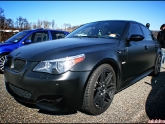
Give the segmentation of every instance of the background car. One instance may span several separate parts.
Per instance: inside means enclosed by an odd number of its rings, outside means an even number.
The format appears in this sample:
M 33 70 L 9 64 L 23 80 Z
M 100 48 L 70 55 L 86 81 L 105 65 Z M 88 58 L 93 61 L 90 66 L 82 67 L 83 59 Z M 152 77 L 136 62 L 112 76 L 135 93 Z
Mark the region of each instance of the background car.
M 21 32 L 18 33 L 10 38 L 4 42 L 0 44 L 0 72 L 3 73 L 4 69 L 4 61 L 7 55 L 12 51 L 22 46 L 29 44 L 38 42 L 45 41 L 53 40 L 63 38 L 67 35 L 69 34 L 69 32 L 56 30 L 46 29 L 41 28 L 39 29 L 29 30 L 25 30 Z
M 150 30 L 144 25 L 136 21 L 118 20 L 110 20 L 108 21 L 99 21 L 86 24 L 72 32 L 63 39 L 56 40 L 56 42 L 43 42 L 22 47 L 10 53 L 7 58 L 5 63 L 4 70 L 5 85 L 7 90 L 17 101 L 21 101 L 21 103 L 27 103 L 35 105 L 37 109 L 42 109 L 50 111 L 71 111 L 78 110 L 88 114 L 97 115 L 106 111 L 110 105 L 115 94 L 116 93 L 141 79 L 150 74 L 154 76 L 158 75 L 160 71 L 161 59 L 161 54 L 160 45 L 156 39 L 153 36 Z

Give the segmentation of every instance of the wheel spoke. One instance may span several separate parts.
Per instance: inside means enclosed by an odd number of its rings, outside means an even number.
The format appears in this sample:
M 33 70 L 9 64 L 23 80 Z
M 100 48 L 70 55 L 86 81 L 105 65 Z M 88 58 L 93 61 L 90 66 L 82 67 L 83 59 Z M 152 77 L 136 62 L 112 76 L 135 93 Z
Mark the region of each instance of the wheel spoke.
M 114 87 L 115 85 L 112 80 L 109 82 L 110 83 L 105 85 L 107 89 L 110 87 Z
M 158 73 L 160 70 L 160 66 L 158 64 L 157 69 Z
M 111 80 L 113 75 L 110 71 L 110 74 L 109 72 L 105 80 L 105 84 L 108 84 Z
M 109 93 L 105 93 L 105 100 L 106 102 L 110 102 L 111 98 L 109 95 Z
M 95 90 L 94 88 L 95 92 L 100 92 L 101 88 L 102 89 L 100 85 L 98 85 L 100 84 L 96 85 Z
M 102 108 L 103 108 L 104 104 L 104 98 L 102 96 L 101 99 L 99 101 L 99 107 Z
M 106 93 L 110 94 L 108 93 L 114 89 L 114 86 L 110 86 L 112 87 L 107 88 Z
M 100 79 L 100 84 L 104 84 L 105 78 L 105 72 L 104 70 L 101 74 Z
M 101 98 L 100 94 L 99 93 L 98 91 L 94 97 L 94 102 L 97 103 L 98 103 L 98 102 Z
M 3 71 L 4 69 L 4 63 L 7 55 L 4 55 L 0 57 L 0 70 Z

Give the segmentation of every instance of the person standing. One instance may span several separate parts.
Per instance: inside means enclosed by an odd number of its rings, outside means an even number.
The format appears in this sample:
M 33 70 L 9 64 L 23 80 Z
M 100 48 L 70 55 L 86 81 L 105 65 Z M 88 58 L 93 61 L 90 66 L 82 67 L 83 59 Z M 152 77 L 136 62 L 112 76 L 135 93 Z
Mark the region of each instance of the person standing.
M 157 39 L 160 43 L 161 45 L 162 61 L 161 64 L 161 67 L 163 63 L 164 65 L 165 59 L 165 24 L 162 24 L 160 28 L 161 31 L 158 32 Z

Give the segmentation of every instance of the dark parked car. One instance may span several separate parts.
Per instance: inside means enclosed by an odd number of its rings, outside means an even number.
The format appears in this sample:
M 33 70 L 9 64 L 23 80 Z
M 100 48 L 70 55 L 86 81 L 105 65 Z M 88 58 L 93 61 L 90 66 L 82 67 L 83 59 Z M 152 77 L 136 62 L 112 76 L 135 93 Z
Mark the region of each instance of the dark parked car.
M 150 74 L 155 76 L 159 74 L 160 71 L 161 57 L 160 45 L 151 33 L 151 31 L 144 25 L 135 21 L 115 20 L 111 20 L 109 21 L 99 21 L 86 24 L 72 32 L 63 39 L 56 40 L 56 42 L 45 42 L 33 44 L 29 46 L 22 47 L 10 53 L 7 58 L 5 64 L 4 69 L 5 85 L 7 90 L 16 100 L 25 105 L 25 103 L 36 105 L 36 108 L 51 111 L 68 111 L 79 110 L 88 114 L 97 115 L 102 113 L 107 110 L 112 101 L 114 94 Z
M 0 72 L 3 73 L 4 69 L 4 61 L 7 55 L 12 51 L 22 46 L 33 43 L 44 41 L 54 40 L 57 39 L 62 38 L 69 34 L 68 32 L 64 31 L 55 30 L 47 29 L 40 28 L 40 29 L 29 30 L 25 30 L 21 32 L 18 33 L 7 40 L 5 41 L 6 42 L 0 43 Z

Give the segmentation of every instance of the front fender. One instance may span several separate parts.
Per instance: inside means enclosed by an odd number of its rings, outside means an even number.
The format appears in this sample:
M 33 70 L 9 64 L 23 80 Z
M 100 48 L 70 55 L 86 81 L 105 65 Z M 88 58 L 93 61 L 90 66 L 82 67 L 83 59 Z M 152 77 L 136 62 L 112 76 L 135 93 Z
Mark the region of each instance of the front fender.
M 95 68 L 102 63 L 106 61 L 111 61 L 115 63 L 117 64 L 115 65 L 119 65 L 120 60 L 119 59 L 117 55 L 115 54 L 117 53 L 116 50 L 112 49 L 114 50 L 104 50 L 95 52 L 87 53 L 85 55 L 85 60 L 83 62 L 76 64 L 72 69 L 71 67 L 70 71 L 91 71 L 95 69 L 93 68 Z

